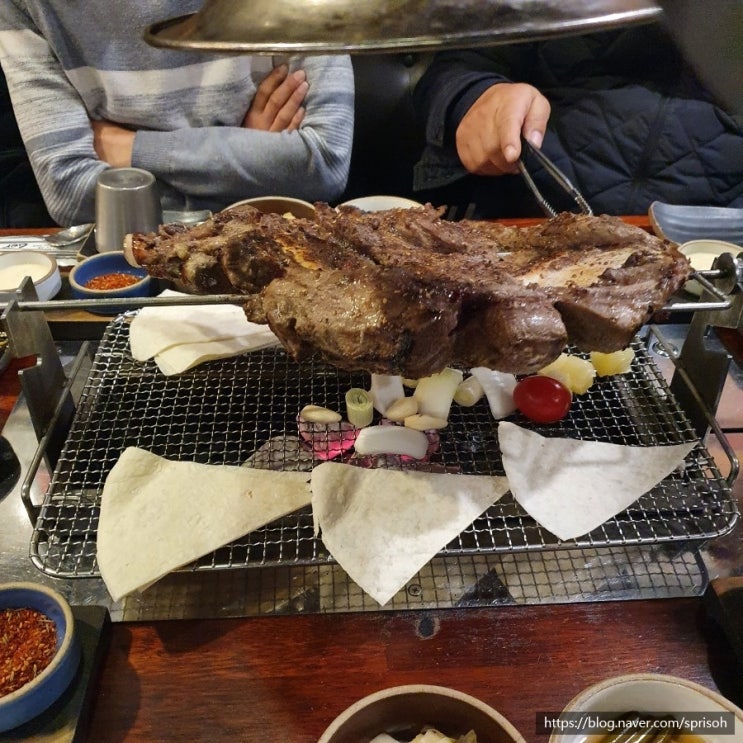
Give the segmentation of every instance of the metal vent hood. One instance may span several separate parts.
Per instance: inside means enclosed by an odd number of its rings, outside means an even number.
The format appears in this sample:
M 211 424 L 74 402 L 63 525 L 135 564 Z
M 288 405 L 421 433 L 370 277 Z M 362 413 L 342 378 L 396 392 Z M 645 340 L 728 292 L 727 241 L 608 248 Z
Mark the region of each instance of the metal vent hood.
M 157 22 L 146 30 L 145 38 L 148 43 L 160 47 L 218 52 L 232 51 L 256 54 L 397 52 L 492 45 L 522 39 L 536 39 L 608 29 L 615 26 L 649 22 L 660 17 L 662 11 L 658 3 L 647 0 L 206 0 L 199 12 Z

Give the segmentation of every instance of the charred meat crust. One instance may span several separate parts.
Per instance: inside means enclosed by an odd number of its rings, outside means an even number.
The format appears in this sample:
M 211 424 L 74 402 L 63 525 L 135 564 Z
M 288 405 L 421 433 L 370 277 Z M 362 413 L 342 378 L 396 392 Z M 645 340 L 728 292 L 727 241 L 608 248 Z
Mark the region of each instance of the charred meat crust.
M 635 333 L 684 283 L 691 271 L 687 260 L 672 244 L 614 217 L 564 214 L 533 226 L 520 228 L 479 221 L 446 222 L 432 206 L 367 213 L 351 208 L 317 204 L 315 219 L 288 219 L 276 214 L 264 214 L 247 205 L 219 213 L 207 222 L 189 229 L 165 224 L 157 233 L 133 235 L 130 254 L 155 277 L 170 279 L 193 293 L 245 293 L 247 315 L 252 321 L 267 322 L 294 358 L 299 359 L 315 354 L 341 368 L 419 377 L 449 365 L 480 366 L 520 373 L 534 372 L 558 356 L 568 342 L 584 350 L 614 351 L 626 347 Z

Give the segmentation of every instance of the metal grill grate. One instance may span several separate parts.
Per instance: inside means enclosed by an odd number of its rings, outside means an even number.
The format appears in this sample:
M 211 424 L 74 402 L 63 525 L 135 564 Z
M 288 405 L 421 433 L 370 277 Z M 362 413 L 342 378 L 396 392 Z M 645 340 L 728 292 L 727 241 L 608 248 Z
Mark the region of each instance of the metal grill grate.
M 240 465 L 252 456 L 255 465 L 310 469 L 314 460 L 305 452 L 297 453 L 296 414 L 306 404 L 313 403 L 342 411 L 346 389 L 370 386 L 367 374 L 351 374 L 317 363 L 296 364 L 280 349 L 271 349 L 205 364 L 175 378 L 162 376 L 153 362 L 138 363 L 129 354 L 128 332 L 130 312 L 111 322 L 99 347 L 64 448 L 58 462 L 32 537 L 32 560 L 43 572 L 56 577 L 96 577 L 95 543 L 101 491 L 107 474 L 127 446 L 138 446 L 166 458 L 214 464 Z M 558 544 L 556 538 L 537 524 L 507 495 L 449 544 L 439 557 L 479 556 L 488 554 L 648 545 L 677 541 L 701 542 L 731 531 L 739 514 L 729 488 L 702 443 L 697 443 L 681 473 L 676 471 L 624 512 L 584 537 Z M 631 373 L 597 381 L 587 395 L 577 396 L 566 420 L 541 428 L 517 416 L 512 420 L 551 436 L 566 436 L 634 445 L 664 445 L 696 440 L 696 435 L 656 367 L 638 340 Z M 254 567 L 323 566 L 334 562 L 315 535 L 309 508 L 283 518 L 195 562 L 194 571 Z M 473 474 L 503 474 L 494 420 L 484 400 L 471 408 L 453 406 L 449 426 L 441 433 L 440 448 L 426 467 Z
M 131 595 L 109 608 L 113 621 L 138 621 L 291 614 L 339 613 L 491 607 L 505 605 L 535 605 L 616 600 L 672 598 L 702 595 L 709 579 L 699 552 L 685 549 L 678 551 L 668 544 L 588 550 L 575 549 L 533 552 L 509 552 L 434 558 L 382 607 L 356 585 L 337 564 L 241 570 L 201 571 L 181 571 L 168 575 L 144 593 Z

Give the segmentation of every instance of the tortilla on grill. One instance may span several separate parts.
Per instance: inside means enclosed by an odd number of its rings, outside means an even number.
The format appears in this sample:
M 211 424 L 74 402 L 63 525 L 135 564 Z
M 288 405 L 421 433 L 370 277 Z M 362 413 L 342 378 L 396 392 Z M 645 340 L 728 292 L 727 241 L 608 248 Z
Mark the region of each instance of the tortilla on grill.
M 355 582 L 381 605 L 385 604 L 434 556 L 509 489 L 505 478 L 480 475 L 438 474 L 416 471 L 369 469 L 326 461 L 314 468 L 311 480 L 313 514 L 316 531 L 320 529 L 325 547 Z
M 173 305 L 142 308 L 132 320 L 129 333 L 130 347 L 133 358 L 142 362 L 153 357 L 164 375 L 177 374 L 205 361 L 232 356 L 278 344 L 278 339 L 267 326 L 249 322 L 242 308 L 234 305 Z M 176 297 L 185 295 L 171 290 L 161 292 L 161 297 Z
M 140 448 L 130 447 L 123 452 L 106 479 L 103 490 L 97 540 L 97 558 L 102 577 L 114 601 L 135 591 L 144 589 L 168 573 L 282 516 L 309 504 L 310 496 L 307 473 L 268 471 L 235 466 L 213 465 L 167 460 Z
M 535 521 L 562 540 L 569 540 L 588 533 L 627 508 L 677 468 L 695 446 L 694 442 L 675 445 L 642 447 L 562 438 L 548 438 L 509 422 L 499 422 L 498 435 L 504 467 L 511 491 L 515 499 Z
M 178 374 L 207 361 L 235 356 L 275 345 L 279 342 L 268 329 L 261 328 L 261 331 L 245 336 L 194 343 L 179 344 L 166 349 L 154 356 L 154 360 L 162 373 L 167 376 Z

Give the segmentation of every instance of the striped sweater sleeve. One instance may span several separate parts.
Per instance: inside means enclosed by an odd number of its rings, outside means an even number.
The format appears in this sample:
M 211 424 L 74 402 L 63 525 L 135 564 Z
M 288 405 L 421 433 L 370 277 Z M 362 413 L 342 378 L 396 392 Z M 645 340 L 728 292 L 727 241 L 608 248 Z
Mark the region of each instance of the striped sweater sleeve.
M 6 0 L 0 4 L 0 61 L 5 75 L 19 128 L 49 213 L 56 222 L 62 225 L 93 220 L 95 183 L 98 173 L 107 166 L 97 158 L 93 145 L 93 136 L 85 106 L 65 75 L 58 60 L 30 18 L 11 0 Z
M 61 225 L 93 220 L 95 184 L 98 173 L 108 166 L 95 153 L 90 119 L 106 119 L 136 131 L 131 165 L 152 171 L 158 179 L 165 209 L 220 209 L 238 199 L 276 193 L 314 200 L 332 201 L 344 191 L 348 173 L 353 135 L 353 76 L 350 58 L 321 56 L 290 60 L 290 69 L 305 69 L 310 88 L 305 101 L 306 116 L 296 132 L 264 132 L 239 126 L 260 78 L 247 61 L 236 63 L 234 57 L 185 53 L 149 48 L 141 39 L 141 30 L 112 16 L 121 14 L 143 23 L 151 16 L 179 6 L 175 0 L 142 1 L 123 4 L 93 1 L 75 5 L 66 0 L 4 0 L 0 5 L 0 58 L 23 139 L 50 214 Z
M 188 127 L 165 131 L 139 131 L 135 138 L 133 165 L 149 170 L 174 189 L 188 195 L 190 205 L 215 209 L 244 198 L 270 194 L 288 195 L 313 201 L 332 201 L 341 195 L 347 182 L 353 136 L 353 110 L 354 80 L 349 57 L 323 56 L 292 60 L 290 69 L 305 69 L 310 87 L 305 101 L 306 113 L 300 129 L 292 132 L 266 132 L 233 126 L 215 127 Z

